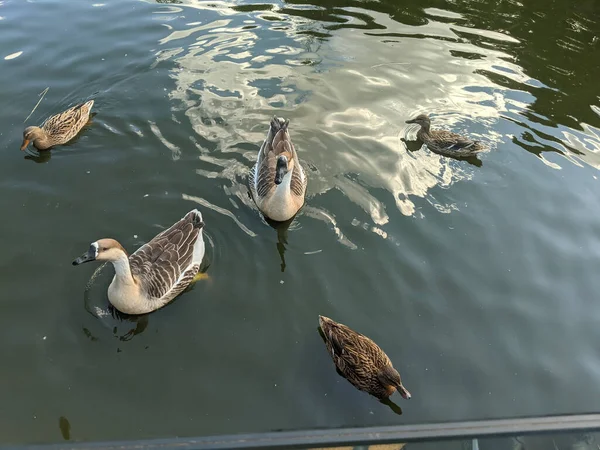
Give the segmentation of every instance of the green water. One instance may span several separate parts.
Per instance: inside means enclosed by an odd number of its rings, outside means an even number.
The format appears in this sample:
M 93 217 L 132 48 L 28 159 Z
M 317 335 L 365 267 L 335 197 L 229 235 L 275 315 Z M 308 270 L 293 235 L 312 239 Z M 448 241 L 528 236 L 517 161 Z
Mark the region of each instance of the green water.
M 0 442 L 10 443 L 149 438 L 312 428 L 420 423 L 524 415 L 597 411 L 600 392 L 600 276 L 600 203 L 598 172 L 600 165 L 600 4 L 596 1 L 375 1 L 323 0 L 265 3 L 251 2 L 41 1 L 5 0 L 0 2 L 0 149 L 2 223 L 0 345 L 1 372 Z M 114 237 L 130 252 L 197 206 L 206 221 L 208 279 L 167 307 L 144 318 L 124 319 L 106 314 L 106 290 L 113 270 L 89 264 L 72 268 L 71 262 L 100 237 Z M 247 194 L 248 174 L 273 114 L 291 119 L 290 133 L 309 177 L 306 205 L 290 226 L 275 228 L 264 221 Z M 404 410 L 400 417 L 338 376 L 316 329 L 322 313 L 371 337 L 390 355 L 413 399 L 393 398 Z M 18 151 L 23 129 L 79 101 L 95 98 L 93 124 L 73 143 L 44 154 Z M 434 125 L 480 139 L 492 149 L 472 163 L 440 157 L 413 142 L 416 129 L 403 122 L 421 112 L 431 113 Z M 47 93 L 30 118 L 24 122 L 47 87 Z

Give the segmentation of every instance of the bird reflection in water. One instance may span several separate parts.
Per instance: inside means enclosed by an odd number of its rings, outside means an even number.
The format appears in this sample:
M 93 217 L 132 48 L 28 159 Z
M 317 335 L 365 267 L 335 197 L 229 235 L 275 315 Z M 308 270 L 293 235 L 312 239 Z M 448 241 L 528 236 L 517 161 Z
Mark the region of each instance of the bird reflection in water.
M 120 323 L 113 325 L 113 335 L 121 341 L 129 341 L 135 336 L 140 334 L 147 329 L 149 321 L 149 314 L 139 315 L 128 315 L 120 312 L 109 303 L 108 308 L 113 318 Z M 127 330 L 124 334 L 123 332 L 123 328 Z
M 286 268 L 285 256 L 286 246 L 288 243 L 288 231 L 290 226 L 294 220 L 295 216 L 288 220 L 284 222 L 280 222 L 274 221 L 264 216 L 266 221 L 277 233 L 277 242 L 276 247 L 280 257 L 281 261 L 281 272 L 283 273 Z
M 36 163 L 46 163 L 50 161 L 51 157 L 51 151 L 47 150 L 48 151 L 43 151 L 37 152 L 38 151 L 29 150 L 35 153 L 29 154 L 29 153 L 24 156 L 24 159 L 32 161 Z

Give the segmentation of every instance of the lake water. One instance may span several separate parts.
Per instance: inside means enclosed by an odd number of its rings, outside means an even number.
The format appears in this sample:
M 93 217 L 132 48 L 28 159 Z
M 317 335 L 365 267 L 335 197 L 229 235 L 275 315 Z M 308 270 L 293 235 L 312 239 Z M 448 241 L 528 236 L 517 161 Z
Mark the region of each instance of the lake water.
M 434 0 L 424 1 L 299 0 L 282 2 L 0 0 L 0 149 L 2 222 L 0 348 L 2 392 L 0 443 L 126 439 L 413 423 L 598 411 L 600 391 L 600 179 L 600 4 L 596 0 L 516 1 Z M 167 307 L 141 319 L 106 315 L 106 292 L 113 269 L 92 264 L 74 267 L 70 263 L 100 237 L 114 237 L 131 252 L 195 207 L 203 212 L 206 228 L 208 277 Z M 248 175 L 273 115 L 290 118 L 290 133 L 309 177 L 306 205 L 292 223 L 274 228 L 263 219 L 247 194 Z M 331 317 L 374 339 L 390 355 L 413 399 L 392 398 L 403 408 L 402 416 L 355 389 L 337 373 L 317 331 L 319 313 Z M 94 98 L 96 117 L 75 142 L 43 154 L 19 151 L 23 129 L 78 102 Z M 414 143 L 416 128 L 403 122 L 422 112 L 431 113 L 434 126 L 482 139 L 492 149 L 472 162 L 443 158 Z

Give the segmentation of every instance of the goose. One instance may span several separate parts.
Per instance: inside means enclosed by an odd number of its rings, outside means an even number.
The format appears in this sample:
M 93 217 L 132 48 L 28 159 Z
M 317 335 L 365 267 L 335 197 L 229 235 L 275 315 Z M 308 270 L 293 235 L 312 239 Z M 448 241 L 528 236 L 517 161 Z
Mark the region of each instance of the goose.
M 157 310 L 170 302 L 187 288 L 197 275 L 205 252 L 205 247 L 202 233 L 204 225 L 201 213 L 195 208 L 169 228 L 160 233 L 129 256 L 121 244 L 114 239 L 105 238 L 91 243 L 88 251 L 73 261 L 73 266 L 92 261 L 109 261 L 114 265 L 115 275 L 108 289 L 108 299 L 115 308 L 124 314 L 144 314 Z
M 266 137 L 258 153 L 257 162 L 251 172 L 250 181 L 250 187 L 253 199 L 261 212 L 270 219 L 279 222 L 283 222 L 292 218 L 304 204 L 307 180 L 304 170 L 301 165 L 288 131 L 289 120 L 273 117 L 270 123 L 270 127 Z
M 331 356 L 338 371 L 353 385 L 358 389 L 366 392 L 382 401 L 387 399 L 397 390 L 404 399 L 410 399 L 412 394 L 403 386 L 399 372 L 395 369 L 386 353 L 374 342 L 370 338 L 358 333 L 344 325 L 324 316 L 319 316 L 319 324 L 324 336 L 326 347 Z
M 475 141 L 452 132 L 443 130 L 431 130 L 430 127 L 431 122 L 429 117 L 424 114 L 420 114 L 415 118 L 404 122 L 410 124 L 415 123 L 421 126 L 417 134 L 417 138 L 428 146 L 430 150 L 444 156 L 463 158 L 473 156 L 487 148 L 479 141 Z
M 31 141 L 38 150 L 46 150 L 57 145 L 62 145 L 74 138 L 88 121 L 94 100 L 76 105 L 65 111 L 51 117 L 46 120 L 41 127 L 35 126 L 30 126 L 25 129 L 23 133 L 23 140 L 20 150 L 24 151 Z

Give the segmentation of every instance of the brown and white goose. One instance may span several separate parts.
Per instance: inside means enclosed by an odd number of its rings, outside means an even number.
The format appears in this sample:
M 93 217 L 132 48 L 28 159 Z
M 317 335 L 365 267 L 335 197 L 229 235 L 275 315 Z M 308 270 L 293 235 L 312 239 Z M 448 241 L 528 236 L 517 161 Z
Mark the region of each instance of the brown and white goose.
M 251 172 L 250 181 L 250 188 L 256 205 L 263 214 L 272 220 L 282 222 L 291 219 L 304 204 L 307 180 L 288 131 L 289 121 L 274 117 L 271 121 L 267 136 L 259 151 L 257 162 Z
M 205 247 L 202 233 L 204 225 L 201 213 L 195 208 L 169 228 L 160 233 L 129 256 L 120 243 L 114 239 L 106 238 L 92 243 L 87 252 L 72 262 L 76 265 L 96 260 L 112 262 L 115 270 L 115 275 L 108 289 L 108 299 L 115 308 L 124 314 L 144 314 L 157 310 L 173 300 L 188 287 L 198 273 L 205 251 Z

